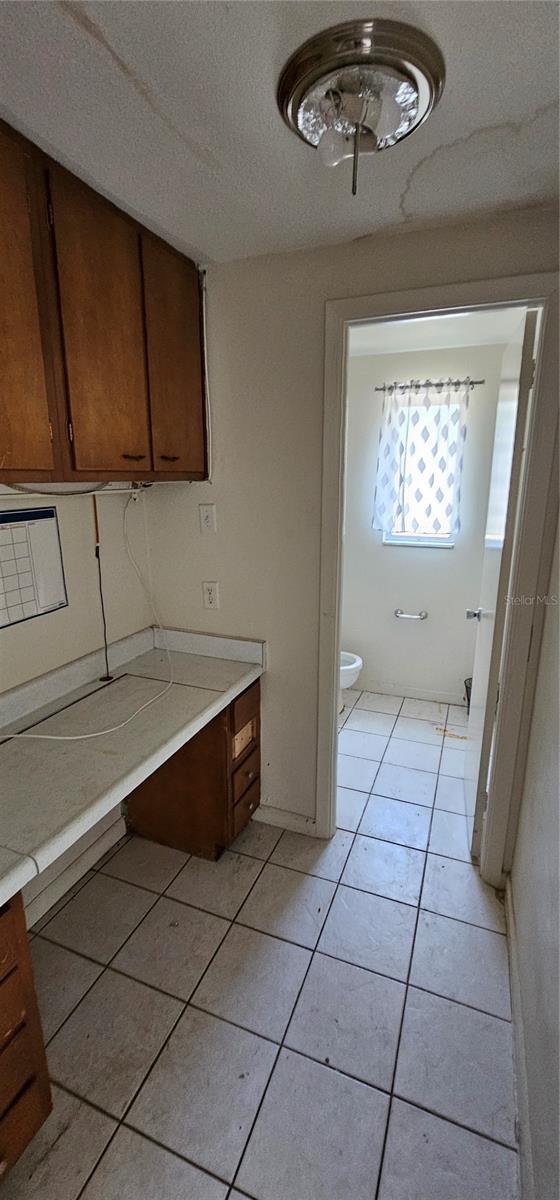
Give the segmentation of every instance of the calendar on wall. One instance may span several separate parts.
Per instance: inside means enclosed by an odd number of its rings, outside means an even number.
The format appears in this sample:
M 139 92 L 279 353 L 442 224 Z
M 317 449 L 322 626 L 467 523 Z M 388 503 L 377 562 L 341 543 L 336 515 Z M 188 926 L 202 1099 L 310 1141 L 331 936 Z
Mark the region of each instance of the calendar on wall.
M 0 511 L 0 628 L 36 617 L 68 605 L 56 507 L 47 507 L 4 511 Z

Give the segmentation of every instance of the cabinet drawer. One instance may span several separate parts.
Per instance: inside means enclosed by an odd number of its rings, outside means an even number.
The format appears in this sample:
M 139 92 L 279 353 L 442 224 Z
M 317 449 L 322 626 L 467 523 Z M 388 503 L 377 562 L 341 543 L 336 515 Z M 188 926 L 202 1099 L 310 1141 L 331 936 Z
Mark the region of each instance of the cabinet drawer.
M 235 770 L 232 776 L 232 782 L 233 804 L 237 804 L 240 799 L 249 786 L 259 777 L 260 771 L 260 749 L 257 747 L 245 760 L 241 766 Z
M 236 698 L 233 704 L 233 732 L 237 734 L 253 719 L 258 719 L 260 704 L 260 690 L 259 681 L 258 681 Z
M 0 1120 L 0 1180 L 10 1166 L 14 1164 L 23 1152 L 31 1139 L 45 1120 L 50 1110 L 50 1104 L 46 1102 L 44 1093 L 38 1081 L 33 1081 Z
M 16 931 L 13 914 L 9 904 L 0 913 L 0 980 L 10 971 L 17 961 L 17 942 Z
M 233 838 L 237 837 L 239 833 L 243 830 L 260 803 L 260 780 L 257 779 L 247 790 L 233 809 Z
M 0 1117 L 6 1111 L 26 1085 L 32 1080 L 35 1074 L 34 1065 L 33 1045 L 30 1031 L 25 1025 L 0 1054 Z
M 24 1024 L 27 1013 L 27 1009 L 21 977 L 19 970 L 15 969 L 0 985 L 0 1051 L 4 1048 L 19 1027 Z

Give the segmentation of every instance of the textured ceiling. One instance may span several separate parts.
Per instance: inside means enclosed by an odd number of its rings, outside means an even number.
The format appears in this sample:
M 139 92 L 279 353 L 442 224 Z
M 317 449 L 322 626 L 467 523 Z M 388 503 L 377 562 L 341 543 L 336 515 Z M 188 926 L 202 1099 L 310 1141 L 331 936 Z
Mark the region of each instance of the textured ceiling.
M 427 0 L 365 4 L 296 0 L 178 2 L 135 0 L 93 2 L 6 0 L 0 4 L 0 110 L 3 116 L 87 180 L 176 244 L 204 260 L 220 260 L 342 242 L 400 224 L 432 222 L 553 200 L 557 186 L 558 129 L 557 124 L 558 7 L 547 0 Z M 367 14 L 416 23 L 438 41 L 447 63 L 447 85 L 441 104 L 426 125 L 396 148 L 362 162 L 358 198 L 351 197 L 349 163 L 330 170 L 282 124 L 275 102 L 276 81 L 286 58 L 305 38 L 335 22 Z

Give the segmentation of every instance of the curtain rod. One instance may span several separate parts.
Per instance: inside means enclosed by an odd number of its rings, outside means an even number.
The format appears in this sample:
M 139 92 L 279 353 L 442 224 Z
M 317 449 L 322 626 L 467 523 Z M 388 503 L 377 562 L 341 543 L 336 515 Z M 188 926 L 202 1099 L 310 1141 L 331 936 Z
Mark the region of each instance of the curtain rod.
M 428 379 L 422 382 L 418 380 L 410 380 L 406 382 L 395 381 L 389 384 L 385 383 L 381 386 L 376 386 L 374 391 L 385 391 L 392 387 L 405 388 L 416 387 L 420 389 L 431 387 L 442 388 L 446 386 L 452 385 L 457 388 L 462 385 L 470 384 L 471 388 L 485 384 L 485 379 L 473 380 L 467 378 L 463 380 L 455 379 L 442 380 L 437 382 Z

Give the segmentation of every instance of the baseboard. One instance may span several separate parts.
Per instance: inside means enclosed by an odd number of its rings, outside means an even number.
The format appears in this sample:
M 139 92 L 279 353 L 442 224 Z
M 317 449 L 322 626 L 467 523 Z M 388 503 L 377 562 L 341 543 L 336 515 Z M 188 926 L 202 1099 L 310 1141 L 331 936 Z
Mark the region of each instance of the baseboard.
M 261 804 L 255 813 L 253 818 L 266 824 L 274 825 L 293 832 L 305 833 L 311 836 L 315 836 L 315 819 L 301 814 L 290 812 L 268 804 Z
M 515 917 L 511 884 L 511 876 L 507 876 L 505 890 L 510 972 L 510 981 L 512 1008 L 514 1054 L 518 1124 L 520 1179 L 520 1200 L 537 1200 L 535 1192 L 530 1133 L 528 1086 L 526 1070 L 525 1044 L 516 935 Z
M 127 831 L 119 806 L 117 810 L 110 813 L 45 871 L 31 881 L 23 890 L 23 897 L 28 928 L 32 927 L 95 864 L 102 855 L 112 848 Z
M 356 685 L 356 689 L 392 696 L 403 696 L 414 699 L 436 701 L 465 706 L 465 699 L 463 691 L 447 692 L 441 689 L 425 688 L 416 687 L 412 685 L 398 685 L 391 681 L 372 679 L 363 670 Z

